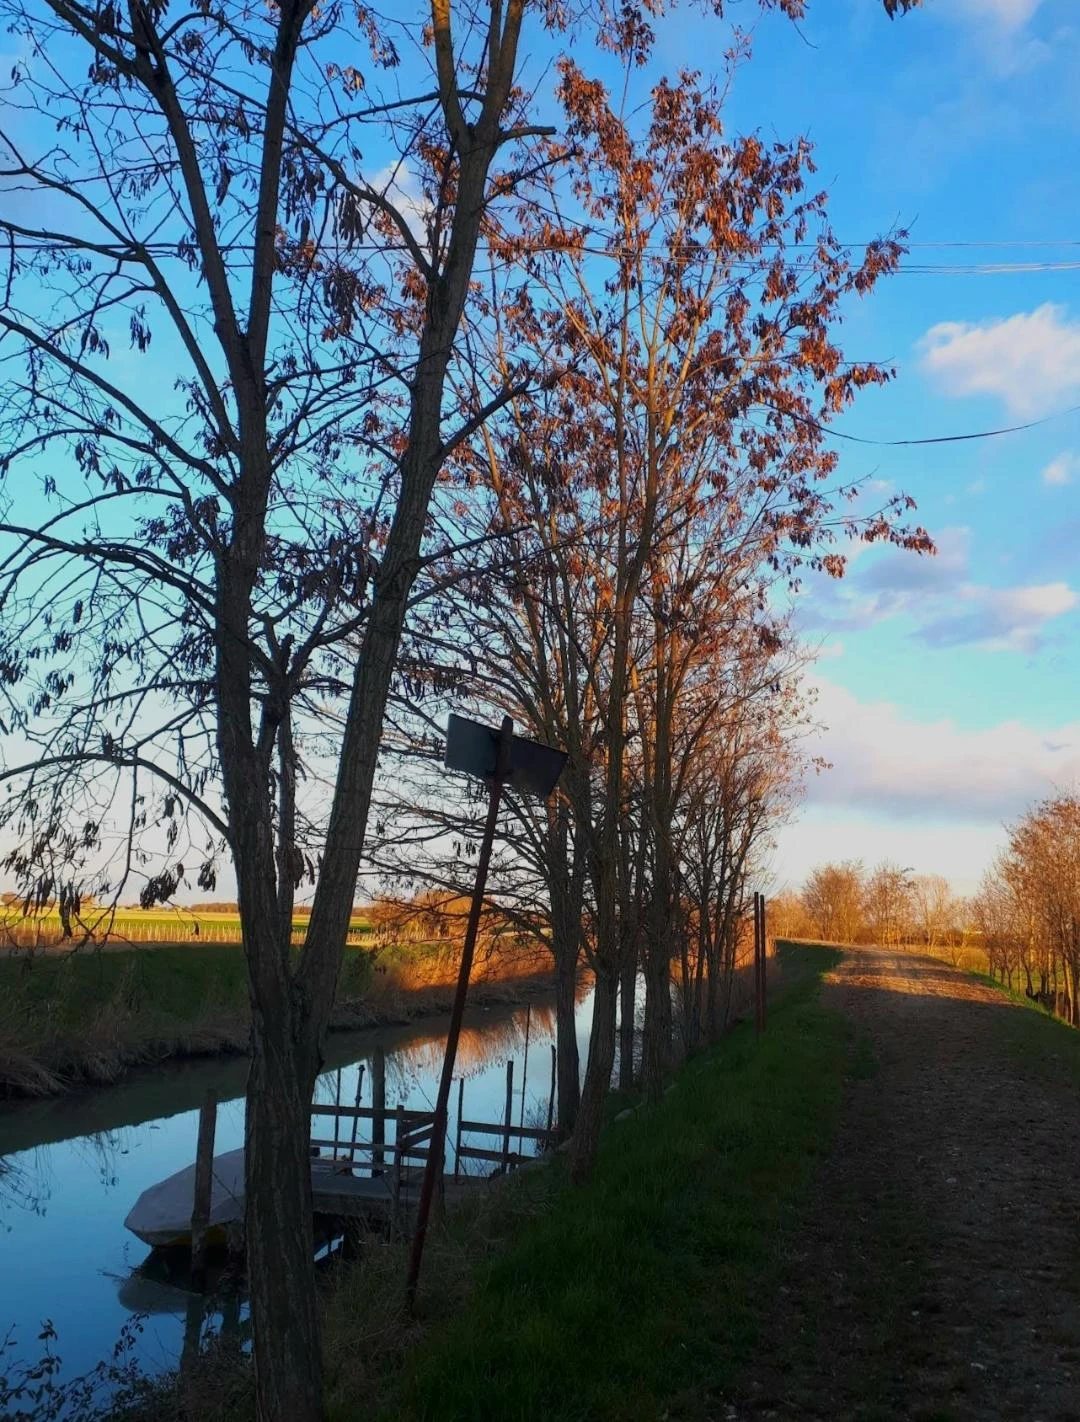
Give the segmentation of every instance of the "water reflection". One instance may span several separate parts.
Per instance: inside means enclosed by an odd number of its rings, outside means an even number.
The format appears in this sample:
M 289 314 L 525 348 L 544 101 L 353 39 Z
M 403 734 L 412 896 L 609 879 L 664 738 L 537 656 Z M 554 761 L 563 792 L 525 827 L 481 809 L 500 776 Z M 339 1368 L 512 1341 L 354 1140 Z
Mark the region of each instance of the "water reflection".
M 244 1059 L 181 1064 L 142 1073 L 114 1087 L 60 1099 L 16 1105 L 0 1111 L 0 1339 L 14 1325 L 16 1359 L 33 1360 L 41 1321 L 53 1319 L 65 1378 L 87 1372 L 111 1352 L 124 1324 L 135 1313 L 149 1315 L 137 1343 L 139 1363 L 149 1371 L 173 1365 L 204 1329 L 227 1330 L 239 1306 L 228 1292 L 195 1307 L 179 1281 L 146 1269 L 147 1250 L 122 1227 L 126 1213 L 143 1189 L 189 1164 L 194 1157 L 198 1107 L 211 1085 L 219 1096 L 216 1152 L 243 1144 Z M 514 1121 L 524 1107 L 527 1122 L 547 1115 L 555 1012 L 548 1001 L 525 1008 L 472 1009 L 461 1037 L 456 1073 L 464 1079 L 464 1111 L 467 1118 L 501 1122 L 505 1107 L 505 1061 L 515 1061 Z M 378 1047 L 385 1052 L 386 1105 L 428 1110 L 434 1104 L 447 1020 L 434 1018 L 422 1024 L 331 1036 L 327 1046 L 327 1068 L 316 1085 L 316 1100 L 353 1104 L 361 1076 L 363 1105 L 372 1100 L 372 1060 Z M 578 1007 L 579 1040 L 584 1049 L 590 1013 L 589 996 Z M 451 1098 L 450 1141 L 456 1128 L 458 1090 Z M 528 1035 L 528 1072 L 521 1100 L 526 1031 Z

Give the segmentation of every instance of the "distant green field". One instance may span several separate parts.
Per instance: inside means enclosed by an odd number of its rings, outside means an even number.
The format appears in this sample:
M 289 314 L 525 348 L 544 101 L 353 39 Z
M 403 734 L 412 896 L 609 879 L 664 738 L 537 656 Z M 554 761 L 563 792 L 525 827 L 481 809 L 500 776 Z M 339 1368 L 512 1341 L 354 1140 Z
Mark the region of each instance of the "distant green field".
M 76 938 L 87 933 L 96 941 L 108 944 L 188 942 L 237 943 L 241 941 L 240 917 L 238 913 L 216 912 L 196 912 L 180 908 L 143 910 L 135 908 L 121 909 L 114 914 L 90 907 L 72 927 Z M 18 905 L 9 905 L 0 910 L 0 947 L 34 948 L 54 946 L 64 941 L 59 913 L 52 911 L 24 916 Z M 369 933 L 372 925 L 368 918 L 358 915 L 350 920 L 349 939 L 355 943 Z M 307 925 L 307 916 L 296 916 L 293 925 L 293 941 L 300 941 Z

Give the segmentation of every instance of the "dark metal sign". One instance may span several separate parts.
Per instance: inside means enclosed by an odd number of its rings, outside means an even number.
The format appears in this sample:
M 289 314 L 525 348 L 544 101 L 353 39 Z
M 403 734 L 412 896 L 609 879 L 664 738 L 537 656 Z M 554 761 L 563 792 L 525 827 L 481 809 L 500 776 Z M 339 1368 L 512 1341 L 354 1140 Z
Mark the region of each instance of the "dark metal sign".
M 495 776 L 500 730 L 451 712 L 448 722 L 444 765 L 449 769 L 461 771 L 490 782 Z M 509 767 L 504 783 L 518 792 L 546 798 L 554 788 L 568 757 L 566 753 L 527 738 L 511 735 Z

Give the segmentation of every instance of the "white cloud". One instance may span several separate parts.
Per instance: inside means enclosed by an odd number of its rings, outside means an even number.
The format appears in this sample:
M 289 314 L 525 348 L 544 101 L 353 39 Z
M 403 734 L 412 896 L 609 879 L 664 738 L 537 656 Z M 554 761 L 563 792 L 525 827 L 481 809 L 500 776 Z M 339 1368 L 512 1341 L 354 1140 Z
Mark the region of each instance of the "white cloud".
M 1046 735 L 1015 720 L 982 729 L 964 728 L 951 719 L 921 720 L 907 716 L 892 702 L 861 702 L 850 692 L 822 678 L 814 678 L 818 694 L 817 719 L 826 728 L 814 750 L 831 762 L 834 768 L 809 782 L 808 802 L 898 818 L 929 815 L 939 819 L 996 822 L 1013 818 L 1037 798 L 1074 785 L 1080 778 L 1080 721 L 1067 724 Z
M 430 206 L 424 197 L 419 179 L 413 171 L 400 162 L 386 165 L 367 180 L 370 186 L 395 205 L 415 236 L 421 239 L 425 236 L 426 224 L 430 211 Z
M 938 556 L 923 559 L 898 551 L 881 552 L 841 582 L 811 583 L 797 613 L 804 630 L 838 632 L 866 630 L 898 616 L 908 618 L 914 625 L 913 636 L 934 648 L 972 646 L 987 651 L 1035 652 L 1043 642 L 1049 624 L 1080 606 L 1080 595 L 1065 581 L 999 587 L 975 581 L 971 575 L 971 530 L 965 526 L 946 527 L 937 536 Z
M 936 379 L 945 393 L 954 396 L 989 395 L 999 398 L 1010 413 L 1023 419 L 1046 413 L 1080 395 L 1080 323 L 1069 320 L 1064 307 L 1048 302 L 1030 312 L 976 323 L 942 322 L 929 329 L 921 343 L 923 369 Z
M 1080 468 L 1080 458 L 1070 453 L 1062 453 L 1050 461 L 1042 471 L 1042 481 L 1049 486 L 1062 486 L 1070 484 Z
M 1013 32 L 1024 27 L 1041 6 L 1042 0 L 953 0 L 953 8 L 965 16 L 989 23 L 1006 32 Z

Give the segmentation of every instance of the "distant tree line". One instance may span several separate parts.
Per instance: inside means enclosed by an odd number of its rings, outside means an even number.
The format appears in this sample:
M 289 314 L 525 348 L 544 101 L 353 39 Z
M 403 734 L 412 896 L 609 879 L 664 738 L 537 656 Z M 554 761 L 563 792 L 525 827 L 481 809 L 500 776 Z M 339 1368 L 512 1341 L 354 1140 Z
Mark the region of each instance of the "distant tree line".
M 965 900 L 953 894 L 947 879 L 938 875 L 920 875 L 887 860 L 869 870 L 858 860 L 825 863 L 811 871 L 800 891 L 780 893 L 770 903 L 770 930 L 780 937 L 812 938 L 844 944 L 918 945 L 927 948 L 960 948 L 971 940 L 969 907 Z
M 915 874 L 887 860 L 868 871 L 860 861 L 831 862 L 814 868 L 799 891 L 787 891 L 775 897 L 770 904 L 770 928 L 778 937 L 811 938 L 845 944 L 909 945 L 951 950 L 957 962 L 964 949 L 978 949 L 991 975 L 1040 1002 L 1076 1027 L 1080 1021 L 1080 794 L 1064 793 L 1039 802 L 1008 828 L 1008 843 L 984 875 L 975 894 L 968 899 L 953 894 L 945 877 Z
M 989 958 L 992 973 L 1040 1000 L 1075 1026 L 1080 1026 L 1080 824 L 1080 796 L 1069 792 L 1038 803 L 1009 828 L 1008 844 L 984 876 L 969 908 Z

